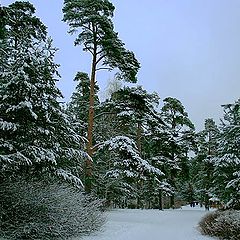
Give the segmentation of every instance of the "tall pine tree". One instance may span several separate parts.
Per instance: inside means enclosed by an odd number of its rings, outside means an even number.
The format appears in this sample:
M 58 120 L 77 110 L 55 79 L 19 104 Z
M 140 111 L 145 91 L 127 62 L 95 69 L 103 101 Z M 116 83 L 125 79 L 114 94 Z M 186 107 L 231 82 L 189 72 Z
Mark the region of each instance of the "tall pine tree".
M 79 32 L 79 33 L 75 41 L 75 45 L 83 45 L 83 50 L 88 52 L 92 55 L 92 60 L 90 78 L 90 91 L 89 108 L 88 131 L 88 141 L 87 152 L 91 157 L 93 154 L 93 137 L 94 115 L 94 104 L 96 73 L 98 70 L 105 69 L 111 70 L 117 67 L 120 71 L 119 77 L 127 81 L 136 82 L 136 75 L 140 66 L 133 53 L 125 49 L 123 42 L 119 39 L 117 34 L 114 30 L 113 23 L 111 19 L 113 17 L 114 5 L 107 0 L 65 0 L 63 10 L 64 16 L 63 20 L 69 24 L 71 33 Z M 87 160 L 86 165 L 87 165 L 86 172 L 87 181 L 86 182 L 86 189 L 89 193 L 91 190 L 92 166 L 92 161 Z

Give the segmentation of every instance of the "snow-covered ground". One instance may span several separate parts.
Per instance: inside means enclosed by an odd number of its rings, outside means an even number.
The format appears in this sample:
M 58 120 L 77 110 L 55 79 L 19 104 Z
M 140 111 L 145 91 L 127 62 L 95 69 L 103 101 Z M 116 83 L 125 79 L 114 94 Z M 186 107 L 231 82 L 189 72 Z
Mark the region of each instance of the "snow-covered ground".
M 80 239 L 87 240 L 161 240 L 212 240 L 213 238 L 202 236 L 197 230 L 197 225 L 202 216 L 207 213 L 205 211 L 197 206 L 194 209 L 187 206 L 181 209 L 160 211 L 158 210 L 132 210 L 128 209 L 118 210 L 114 210 L 108 213 L 107 220 L 108 220 L 102 232 L 100 232 L 93 235 L 82 238 Z M 73 239 L 77 240 L 77 238 Z

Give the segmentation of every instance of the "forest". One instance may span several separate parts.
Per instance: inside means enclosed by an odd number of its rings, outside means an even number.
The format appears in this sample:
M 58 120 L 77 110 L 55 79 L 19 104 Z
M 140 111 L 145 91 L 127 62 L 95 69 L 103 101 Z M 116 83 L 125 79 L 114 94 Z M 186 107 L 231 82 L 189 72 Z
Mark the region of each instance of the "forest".
M 189 203 L 199 203 L 207 209 L 216 201 L 219 208 L 235 211 L 240 211 L 240 98 L 232 103 L 223 103 L 221 123 L 217 124 L 210 118 L 205 120 L 204 129 L 197 132 L 185 108 L 179 99 L 171 96 L 161 100 L 157 92 L 149 92 L 137 84 L 137 74 L 141 66 L 133 52 L 127 49 L 115 30 L 112 19 L 115 8 L 109 0 L 64 0 L 63 20 L 69 27 L 69 33 L 76 37 L 74 43 L 80 54 L 85 50 L 91 57 L 91 68 L 88 73 L 79 71 L 75 73 L 75 79 L 76 87 L 69 102 L 62 102 L 63 95 L 56 84 L 61 78 L 58 72 L 59 65 L 55 62 L 54 57 L 57 50 L 47 32 L 47 27 L 37 16 L 35 7 L 29 2 L 16 1 L 8 6 L 0 6 L 0 237 L 8 239 L 66 239 L 91 233 L 100 228 L 104 222 L 103 212 L 113 208 L 156 209 L 177 208 Z M 109 85 L 106 99 L 100 102 L 97 75 L 98 71 L 116 71 L 115 77 Z M 240 232 L 240 219 L 236 232 Z

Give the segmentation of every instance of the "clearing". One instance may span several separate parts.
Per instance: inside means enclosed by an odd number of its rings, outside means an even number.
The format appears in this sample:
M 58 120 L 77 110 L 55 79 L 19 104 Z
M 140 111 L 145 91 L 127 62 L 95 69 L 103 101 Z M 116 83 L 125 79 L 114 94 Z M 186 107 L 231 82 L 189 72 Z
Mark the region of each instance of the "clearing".
M 84 237 L 83 240 L 147 240 L 145 239 L 154 240 L 212 240 L 214 239 L 200 234 L 197 229 L 197 225 L 202 216 L 203 216 L 207 213 L 204 209 L 197 206 L 194 209 L 187 206 L 181 209 L 158 211 L 160 210 L 138 210 L 126 209 L 114 210 L 107 213 L 107 222 L 102 231 L 94 234 L 94 235 Z

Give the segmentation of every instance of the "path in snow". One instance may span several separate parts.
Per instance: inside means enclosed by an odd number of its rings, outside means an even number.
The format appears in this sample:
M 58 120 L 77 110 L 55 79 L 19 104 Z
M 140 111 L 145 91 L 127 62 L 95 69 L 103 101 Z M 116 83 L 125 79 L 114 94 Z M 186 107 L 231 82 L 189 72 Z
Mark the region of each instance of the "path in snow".
M 198 223 L 202 216 L 207 213 L 204 210 L 197 207 L 193 208 L 187 207 L 183 207 L 182 209 L 170 210 L 158 211 L 160 210 L 132 210 L 128 209 L 118 210 L 114 210 L 108 213 L 108 221 L 104 227 L 103 231 L 91 236 L 84 237 L 83 240 L 213 240 L 213 238 L 203 236 L 198 232 L 196 228 Z

